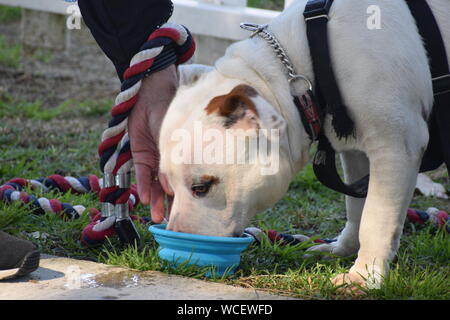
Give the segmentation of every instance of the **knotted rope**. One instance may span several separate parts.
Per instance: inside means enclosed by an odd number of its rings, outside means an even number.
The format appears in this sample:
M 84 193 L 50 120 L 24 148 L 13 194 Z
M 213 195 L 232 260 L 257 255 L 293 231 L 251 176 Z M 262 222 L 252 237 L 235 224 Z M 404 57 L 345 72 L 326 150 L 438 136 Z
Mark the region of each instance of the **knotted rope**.
M 318 244 L 328 244 L 337 241 L 337 238 L 329 239 L 311 238 L 305 235 L 299 234 L 290 235 L 290 234 L 283 233 L 273 230 L 264 230 L 254 227 L 248 227 L 244 232 L 254 237 L 258 244 L 262 242 L 261 236 L 264 235 L 273 243 L 277 243 L 281 245 L 296 245 L 303 242 L 309 241 Z M 409 208 L 407 211 L 407 221 L 413 224 L 417 224 L 422 225 L 430 221 L 434 227 L 444 230 L 448 233 L 450 233 L 450 221 L 448 212 L 431 207 L 424 211 Z
M 450 234 L 450 223 L 449 214 L 446 212 L 433 207 L 431 207 L 424 211 L 409 208 L 407 211 L 407 217 L 408 221 L 414 224 L 425 224 L 426 222 L 430 222 L 436 227 L 445 229 Z
M 76 219 L 80 217 L 85 211 L 85 207 L 80 205 L 72 205 L 67 203 L 63 203 L 57 199 L 50 199 L 43 197 L 39 198 L 24 191 L 25 187 L 34 190 L 39 189 L 45 192 L 55 190 L 61 192 L 72 192 L 76 194 L 82 194 L 91 192 L 99 194 L 102 183 L 101 179 L 94 175 L 79 177 L 63 176 L 55 174 L 48 177 L 28 180 L 21 178 L 15 178 L 8 181 L 4 184 L 0 186 L 0 200 L 7 202 L 11 202 L 15 201 L 30 205 L 34 214 L 41 215 L 47 213 L 55 214 L 63 218 Z M 99 245 L 104 241 L 106 237 L 112 237 L 115 233 L 113 226 L 115 222 L 102 219 L 102 213 L 94 208 L 90 208 L 89 213 L 92 222 L 85 229 L 81 240 L 83 244 L 91 246 Z M 445 211 L 434 208 L 429 208 L 425 211 L 408 208 L 407 213 L 407 219 L 410 223 L 422 225 L 431 222 L 435 227 L 444 229 L 450 234 L 450 225 L 449 214 Z M 245 228 L 245 232 L 251 235 L 256 239 L 258 243 L 261 241 L 261 234 L 266 234 L 268 238 L 271 242 L 276 242 L 285 245 L 295 245 L 301 242 L 308 241 L 312 241 L 319 244 L 324 243 L 332 243 L 337 239 L 311 239 L 307 236 L 299 234 L 292 235 L 284 233 L 280 233 L 274 230 L 263 230 L 253 227 Z M 130 212 L 139 203 L 139 197 L 137 191 L 137 185 L 131 185 L 130 196 L 128 200 L 128 208 Z M 138 221 L 145 224 L 151 221 L 147 218 L 141 218 L 131 215 L 130 218 L 134 221 Z
M 138 94 L 143 79 L 150 74 L 163 69 L 173 64 L 177 65 L 185 62 L 191 58 L 195 50 L 195 42 L 189 31 L 183 26 L 171 23 L 167 23 L 151 34 L 131 61 L 130 66 L 124 73 L 120 93 L 117 97 L 111 112 L 112 118 L 109 123 L 108 128 L 103 132 L 102 141 L 98 149 L 100 160 L 100 167 L 104 175 L 104 183 L 99 194 L 102 205 L 101 218 L 96 224 L 103 223 L 95 227 L 91 223 L 83 232 L 83 237 L 88 243 L 94 232 L 102 232 L 114 225 L 122 243 L 134 244 L 139 241 L 139 237 L 129 217 L 128 208 L 126 204 L 130 195 L 132 156 L 129 137 L 127 132 L 128 118 L 138 99 Z
M 86 208 L 80 205 L 72 205 L 68 203 L 64 203 L 57 199 L 50 199 L 43 197 L 38 197 L 23 190 L 27 188 L 33 190 L 40 190 L 44 192 L 53 191 L 64 192 L 71 192 L 77 194 L 94 193 L 98 194 L 100 190 L 100 185 L 102 182 L 97 176 L 93 175 L 79 177 L 63 176 L 55 174 L 44 178 L 34 179 L 29 180 L 21 178 L 15 178 L 8 181 L 4 184 L 0 186 L 0 200 L 7 202 L 18 202 L 30 205 L 34 214 L 41 215 L 48 213 L 52 213 L 64 218 L 75 219 L 79 218 L 84 212 Z M 130 211 L 139 203 L 139 199 L 136 185 L 132 185 L 130 196 L 128 200 L 128 205 Z

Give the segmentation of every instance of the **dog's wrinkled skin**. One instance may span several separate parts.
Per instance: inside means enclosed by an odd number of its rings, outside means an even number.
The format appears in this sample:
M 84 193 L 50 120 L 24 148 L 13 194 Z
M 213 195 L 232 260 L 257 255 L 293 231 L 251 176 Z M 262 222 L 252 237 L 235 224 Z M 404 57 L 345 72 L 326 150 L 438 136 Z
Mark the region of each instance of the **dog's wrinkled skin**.
M 192 84 L 180 87 L 163 122 L 160 140 L 161 172 L 167 176 L 168 186 L 175 194 L 168 229 L 190 233 L 223 236 L 239 235 L 256 213 L 271 206 L 282 197 L 296 173 L 307 163 L 310 143 L 294 104 L 284 69 L 266 42 L 257 36 L 231 45 L 212 70 L 195 67 L 182 69 L 184 79 L 197 80 Z M 389 263 L 394 257 L 398 248 L 407 209 L 412 197 L 422 156 L 428 142 L 427 120 L 433 104 L 432 84 L 426 53 L 413 18 L 404 0 L 343 0 L 335 2 L 331 10 L 329 23 L 330 49 L 336 75 L 348 111 L 355 123 L 357 137 L 339 141 L 331 127 L 329 117 L 325 122 L 325 133 L 341 156 L 346 182 L 351 183 L 371 172 L 369 190 L 367 199 L 346 198 L 347 222 L 336 243 L 318 245 L 311 250 L 330 252 L 340 256 L 359 254 L 348 274 L 336 276 L 335 283 L 357 282 L 375 288 L 388 273 Z M 223 106 L 208 107 L 215 97 L 227 95 L 241 84 L 251 86 L 257 93 L 240 99 L 239 107 L 246 106 L 244 116 L 230 125 L 247 128 L 280 128 L 280 163 L 277 175 L 261 175 L 258 165 L 210 165 L 204 164 L 176 165 L 171 162 L 171 153 L 177 142 L 171 141 L 171 133 L 179 127 L 192 134 L 194 121 L 200 121 L 204 127 L 224 131 L 229 115 Z M 268 28 L 284 46 L 298 73 L 314 80 L 302 13 L 307 0 L 299 0 L 271 23 Z M 450 2 L 446 0 L 428 1 L 436 16 L 446 43 L 446 49 L 450 54 Z M 381 8 L 381 29 L 369 30 L 367 26 L 367 8 L 375 3 Z M 192 184 L 214 180 L 208 193 L 200 198 L 192 196 Z M 294 83 L 294 94 L 303 94 L 307 87 L 301 81 Z

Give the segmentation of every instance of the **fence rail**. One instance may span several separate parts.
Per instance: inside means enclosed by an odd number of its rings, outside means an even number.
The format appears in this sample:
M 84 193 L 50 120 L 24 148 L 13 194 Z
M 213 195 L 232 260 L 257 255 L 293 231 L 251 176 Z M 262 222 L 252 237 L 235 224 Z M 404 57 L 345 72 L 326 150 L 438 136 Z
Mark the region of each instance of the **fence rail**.
M 205 0 L 201 1 L 185 0 L 173 0 L 175 9 L 171 20 L 187 26 L 195 34 L 230 40 L 240 40 L 248 36 L 248 32 L 243 31 L 239 27 L 240 22 L 251 22 L 261 24 L 267 23 L 280 13 L 278 11 L 266 10 L 234 5 L 227 5 L 238 3 L 234 0 L 222 0 L 221 3 L 226 5 L 218 5 L 211 1 Z M 75 3 L 61 0 L 0 0 L 0 4 L 22 7 L 28 9 L 42 11 L 59 14 L 67 14 L 67 8 Z M 287 0 L 286 4 L 290 3 L 291 0 Z

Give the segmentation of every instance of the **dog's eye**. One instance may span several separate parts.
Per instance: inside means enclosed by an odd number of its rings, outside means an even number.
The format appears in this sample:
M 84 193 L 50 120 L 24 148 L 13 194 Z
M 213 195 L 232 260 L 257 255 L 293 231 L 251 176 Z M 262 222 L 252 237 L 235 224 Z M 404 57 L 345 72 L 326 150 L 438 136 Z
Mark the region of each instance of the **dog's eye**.
M 211 183 L 201 183 L 197 184 L 193 184 L 191 187 L 192 194 L 196 197 L 201 197 L 205 196 L 208 192 L 211 186 Z

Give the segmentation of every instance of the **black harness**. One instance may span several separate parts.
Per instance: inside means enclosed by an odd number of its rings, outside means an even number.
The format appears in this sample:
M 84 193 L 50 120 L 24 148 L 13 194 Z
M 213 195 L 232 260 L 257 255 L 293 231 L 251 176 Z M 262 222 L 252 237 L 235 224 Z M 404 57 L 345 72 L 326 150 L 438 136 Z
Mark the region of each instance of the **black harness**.
M 333 69 L 328 44 L 328 31 L 327 26 L 328 16 L 333 0 L 309 0 L 305 8 L 304 15 L 307 28 L 306 29 L 316 81 L 316 87 L 315 92 L 309 91 L 302 98 L 295 97 L 294 102 L 299 110 L 304 125 L 312 141 L 318 141 L 318 148 L 313 163 L 314 172 L 319 181 L 326 186 L 334 190 L 353 197 L 362 198 L 367 197 L 369 175 L 350 185 L 344 184 L 336 169 L 335 151 L 323 131 L 321 125 L 326 114 L 330 114 L 332 118 L 332 125 L 338 138 L 347 138 L 354 135 L 354 124 L 343 102 Z M 421 165 L 421 172 L 435 169 L 445 162 L 450 175 L 450 72 L 444 45 L 440 31 L 432 12 L 425 0 L 405 0 L 409 7 L 415 19 L 430 59 L 430 67 L 433 79 L 433 87 L 435 98 L 435 102 L 429 122 L 430 140 Z
M 438 168 L 444 161 L 450 176 L 450 70 L 445 48 L 441 33 L 432 12 L 425 0 L 408 0 L 407 3 L 417 23 L 420 34 L 424 40 L 424 44 L 430 59 L 430 68 L 433 80 L 433 89 L 435 101 L 429 123 L 429 128 L 430 138 L 428 146 L 423 158 L 420 170 L 422 172 L 433 170 Z

